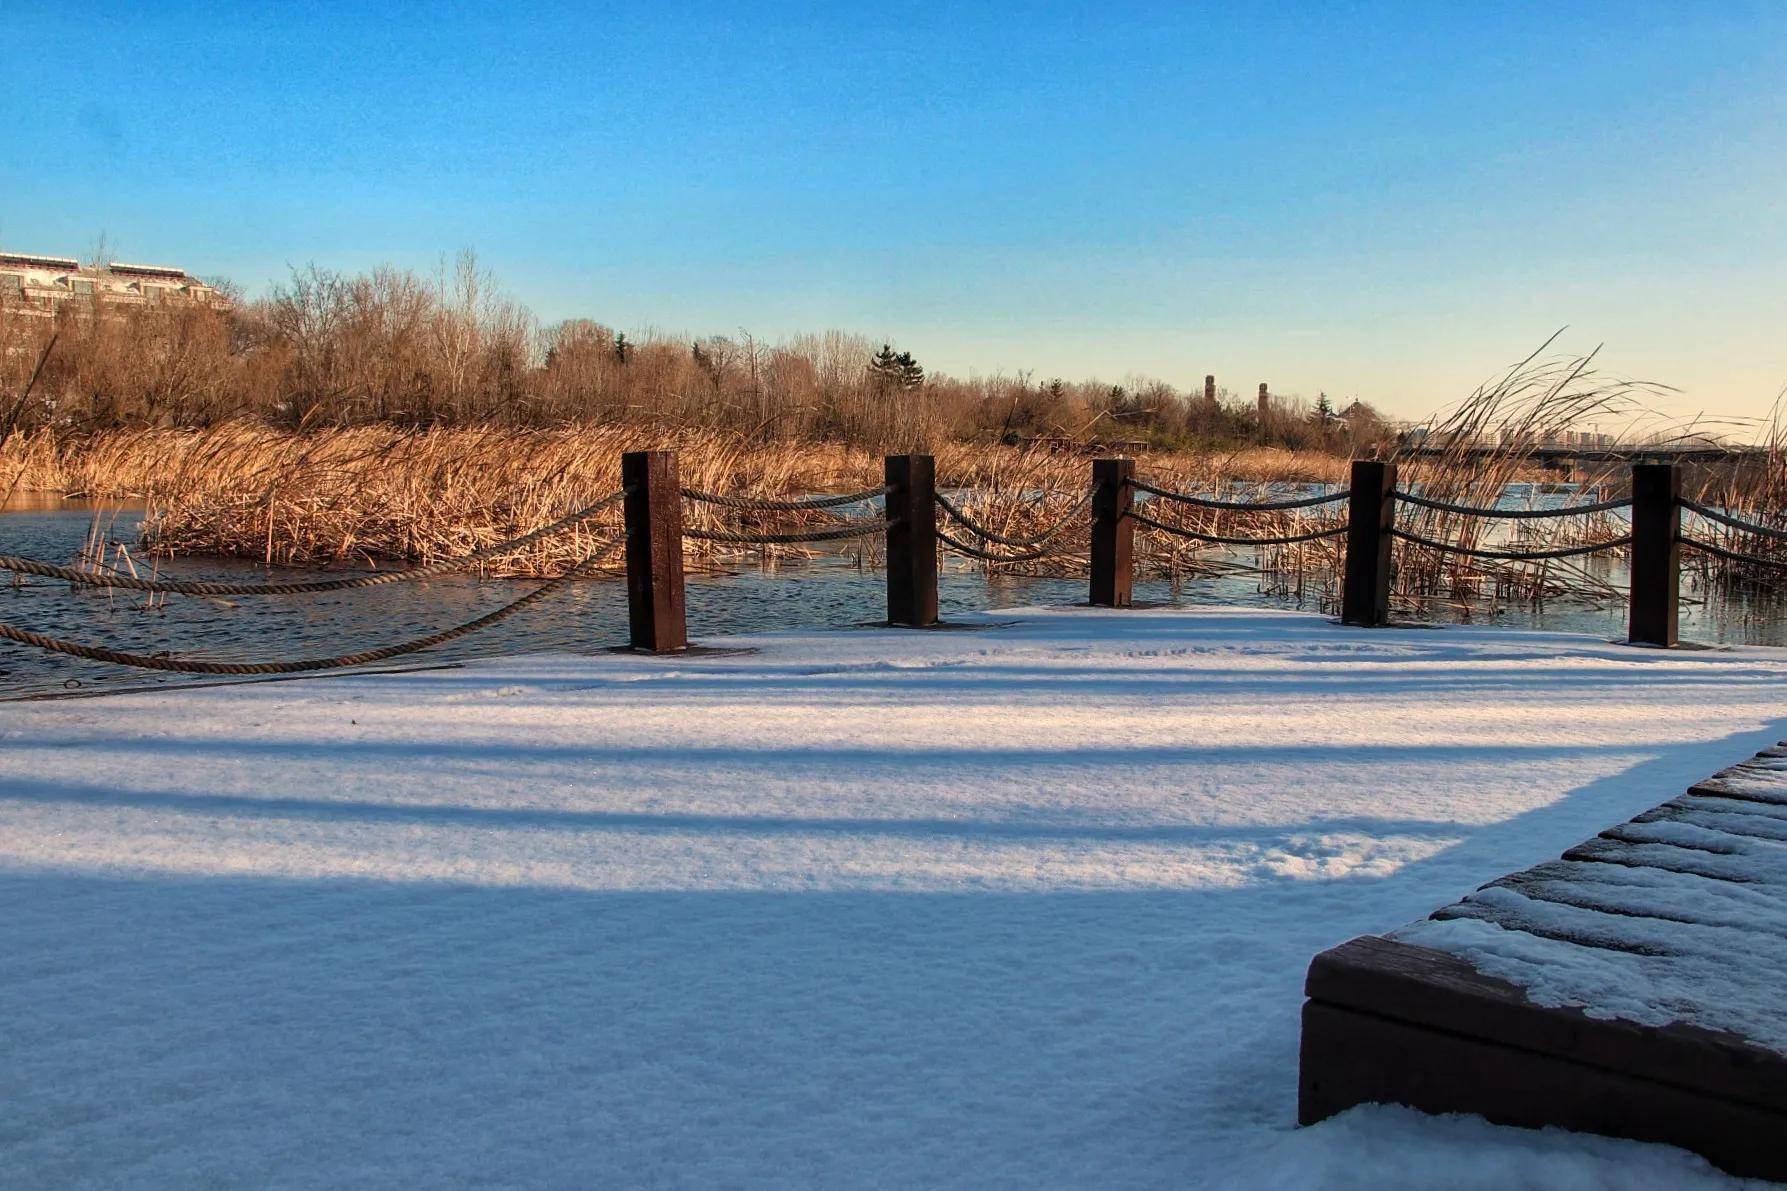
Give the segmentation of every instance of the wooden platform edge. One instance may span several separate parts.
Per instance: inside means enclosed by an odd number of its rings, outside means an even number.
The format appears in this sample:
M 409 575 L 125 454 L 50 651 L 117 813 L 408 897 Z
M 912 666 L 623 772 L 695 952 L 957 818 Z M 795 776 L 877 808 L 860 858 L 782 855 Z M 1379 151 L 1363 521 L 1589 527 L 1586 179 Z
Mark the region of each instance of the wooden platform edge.
M 1740 1038 L 1685 1026 L 1649 1027 L 1536 1005 L 1516 986 L 1484 975 L 1455 956 L 1368 935 L 1319 954 L 1308 969 L 1301 1045 L 1298 1120 L 1310 1125 L 1361 1103 L 1394 1103 L 1433 1113 L 1476 1113 L 1497 1124 L 1562 1128 L 1683 1146 L 1736 1175 L 1787 1179 L 1787 1061 Z

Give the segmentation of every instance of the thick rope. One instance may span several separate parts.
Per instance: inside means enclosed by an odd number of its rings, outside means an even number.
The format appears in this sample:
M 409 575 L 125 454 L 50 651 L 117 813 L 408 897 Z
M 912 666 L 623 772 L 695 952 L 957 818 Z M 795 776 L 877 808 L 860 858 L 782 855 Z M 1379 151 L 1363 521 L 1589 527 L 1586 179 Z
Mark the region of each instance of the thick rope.
M 1787 540 L 1787 530 L 1768 527 L 1741 520 L 1723 511 L 1682 497 L 1679 501 L 1681 507 L 1703 517 L 1741 531 L 1778 540 Z
M 1623 547 L 1632 544 L 1632 536 L 1628 535 L 1613 539 L 1569 547 L 1526 551 L 1508 551 L 1477 549 L 1438 541 L 1403 531 L 1392 529 L 1391 534 L 1398 539 L 1446 553 L 1470 557 L 1519 561 L 1536 561 L 1588 554 L 1603 550 Z
M 943 530 L 939 528 L 936 532 L 938 540 L 951 549 L 970 558 L 993 563 L 1018 563 L 1032 561 L 1058 553 L 1053 547 L 1046 545 L 1029 552 L 1013 555 L 998 555 L 972 546 L 956 539 Z
M 746 545 L 775 545 L 817 542 L 857 538 L 883 533 L 896 522 L 883 518 L 870 521 L 860 520 L 841 527 L 828 529 L 771 533 L 767 532 L 743 532 L 684 528 L 683 536 L 697 540 Z
M 1631 498 L 1614 499 L 1585 505 L 1568 506 L 1552 509 L 1508 509 L 1461 505 L 1421 496 L 1398 488 L 1394 494 L 1398 501 L 1437 511 L 1465 516 L 1502 519 L 1522 519 L 1555 518 L 1596 513 L 1628 507 L 1632 504 Z
M 1058 536 L 1092 499 L 1093 493 L 1089 490 L 1067 511 L 1047 528 L 1029 537 L 1012 537 L 990 530 L 974 520 L 941 493 L 936 494 L 936 503 L 946 514 L 961 525 L 982 538 L 1008 547 L 1023 548 L 1041 545 Z
M 0 623 L 0 637 L 38 648 L 93 660 L 147 669 L 185 673 L 221 675 L 251 675 L 284 674 L 341 668 L 373 663 L 427 649 L 479 631 L 523 609 L 599 563 L 625 540 L 616 539 L 554 578 L 512 602 L 474 620 L 408 642 L 336 657 L 291 661 L 259 662 L 213 662 L 185 660 L 163 655 L 143 655 L 67 641 Z
M 1129 481 L 1137 490 L 1166 499 L 1203 508 L 1232 511 L 1285 511 L 1341 502 L 1350 498 L 1350 493 L 1344 492 L 1273 502 L 1234 502 L 1202 497 L 1157 487 L 1138 479 Z
M 1281 546 L 1340 536 L 1348 531 L 1345 525 L 1293 535 L 1257 538 L 1253 537 L 1238 537 L 1205 533 L 1159 521 L 1132 509 L 1127 515 L 1139 523 L 1173 535 L 1215 544 L 1247 546 Z
M 868 501 L 883 497 L 892 492 L 891 485 L 841 495 L 793 499 L 779 499 L 721 495 L 688 488 L 680 489 L 684 498 L 700 503 L 735 509 L 790 511 L 821 509 Z
M 595 518 L 625 496 L 624 490 L 517 538 L 423 566 L 340 579 L 254 584 L 238 584 L 208 581 L 151 580 L 122 575 L 98 573 L 15 556 L 0 556 L 0 570 L 64 580 L 78 585 L 195 596 L 251 596 L 300 594 L 363 588 L 425 579 L 524 548 L 535 542 Z
M 1787 560 L 1777 560 L 1755 555 L 1731 551 L 1705 541 L 1688 536 L 1682 535 L 1677 539 L 1681 544 L 1731 562 L 1787 570 Z

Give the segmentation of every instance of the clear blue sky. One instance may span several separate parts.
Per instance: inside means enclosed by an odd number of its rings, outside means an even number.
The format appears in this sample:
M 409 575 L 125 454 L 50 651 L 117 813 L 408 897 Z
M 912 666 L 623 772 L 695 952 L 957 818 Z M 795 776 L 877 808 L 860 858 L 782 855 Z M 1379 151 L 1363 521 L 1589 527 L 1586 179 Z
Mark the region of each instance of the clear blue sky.
M 469 245 L 543 321 L 584 314 L 624 328 L 779 336 L 834 326 L 889 339 L 953 374 L 1027 368 L 1044 377 L 1155 375 L 1190 388 L 1210 371 L 1235 388 L 1361 396 L 1403 414 L 1427 413 L 1568 323 L 1571 348 L 1603 343 L 1609 367 L 1684 389 L 1673 410 L 1760 414 L 1787 382 L 1787 4 L 1036 5 L 678 5 L 90 4 L 4 0 L 11 83 L 0 91 L 0 246 L 81 255 L 104 230 L 121 256 L 227 275 L 257 293 L 303 263 L 350 270 L 386 262 L 423 269 Z

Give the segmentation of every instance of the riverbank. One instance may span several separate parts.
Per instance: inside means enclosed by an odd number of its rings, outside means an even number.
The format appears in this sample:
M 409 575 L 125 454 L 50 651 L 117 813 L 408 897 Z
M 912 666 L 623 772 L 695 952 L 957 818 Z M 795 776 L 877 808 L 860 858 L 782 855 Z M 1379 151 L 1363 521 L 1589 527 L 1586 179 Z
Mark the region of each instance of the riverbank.
M 1662 654 L 1569 636 L 1496 630 L 1351 631 L 1314 616 L 1218 610 L 1105 613 L 1079 609 L 972 616 L 983 631 L 789 633 L 708 641 L 756 652 L 696 658 L 597 656 L 485 660 L 454 670 L 14 706 L 0 735 L 0 933 L 6 1064 L 21 1091 L 0 1104 L 9 1172 L 34 1186 L 211 1181 L 276 1186 L 385 1182 L 1201 1186 L 1512 1185 L 1726 1186 L 1726 1181 L 1677 1151 L 1369 1109 L 1304 1132 L 1292 1129 L 1301 974 L 1311 954 L 1348 936 L 1397 926 L 1511 868 L 1537 861 L 1783 736 L 1787 654 L 1762 648 Z

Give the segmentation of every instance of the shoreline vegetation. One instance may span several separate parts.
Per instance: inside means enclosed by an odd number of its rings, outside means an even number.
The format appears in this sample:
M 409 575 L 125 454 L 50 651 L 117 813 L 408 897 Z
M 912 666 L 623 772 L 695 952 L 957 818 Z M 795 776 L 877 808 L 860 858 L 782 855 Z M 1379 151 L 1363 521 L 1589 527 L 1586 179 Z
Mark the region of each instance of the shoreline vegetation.
M 1241 402 L 1224 389 L 1185 394 L 1160 381 L 1039 383 L 1027 374 L 961 380 L 929 374 L 912 354 L 842 333 L 798 337 L 772 347 L 752 338 L 644 336 L 637 340 L 585 319 L 542 328 L 467 256 L 432 280 L 385 268 L 355 277 L 308 268 L 261 300 L 215 309 L 63 308 L 53 319 L 0 306 L 0 497 L 32 490 L 147 501 L 143 546 L 151 556 L 226 556 L 282 566 L 379 568 L 440 561 L 521 534 L 593 502 L 619 486 L 619 454 L 641 448 L 677 449 L 687 487 L 770 498 L 876 486 L 884 454 L 923 449 L 937 456 L 938 477 L 982 524 L 1018 536 L 1056 520 L 1085 493 L 1091 454 L 1130 454 L 1154 484 L 1233 499 L 1346 482 L 1350 456 L 1399 458 L 1404 483 L 1458 504 L 1496 505 L 1514 483 L 1553 480 L 1522 446 L 1598 420 L 1638 417 L 1656 387 L 1603 376 L 1592 357 L 1528 357 L 1429 423 L 1427 442 L 1507 442 L 1489 458 L 1456 450 L 1415 456 L 1371 408 L 1281 399 Z M 1619 599 L 1604 560 L 1506 564 L 1397 543 L 1397 600 L 1404 608 Z M 1143 574 L 1176 579 L 1221 570 L 1257 571 L 1263 589 L 1333 603 L 1342 547 L 1332 539 L 1240 552 L 1139 528 L 1138 565 Z M 1691 469 L 1688 493 L 1772 525 L 1787 524 L 1787 457 L 1776 434 L 1766 460 Z M 616 529 L 619 513 L 479 567 L 493 578 L 556 575 Z M 1336 524 L 1345 506 L 1314 515 L 1179 511 L 1178 523 L 1209 533 L 1257 537 Z M 1517 525 L 1510 533 L 1524 547 L 1616 538 L 1620 527 L 1607 516 Z M 1403 513 L 1416 533 L 1479 547 L 1508 539 L 1481 522 L 1413 507 Z M 688 542 L 695 569 L 775 564 L 810 552 Z M 982 568 L 1045 574 L 1084 573 L 1084 525 L 1063 538 L 1063 557 Z M 1755 582 L 1771 573 L 1697 557 L 1704 583 Z M 1573 475 L 1582 490 L 1618 496 L 1628 481 L 1612 464 Z M 772 514 L 774 528 L 806 528 L 860 512 L 849 509 Z M 699 529 L 738 525 L 738 512 L 691 505 L 687 523 Z M 1787 557 L 1787 545 L 1750 536 L 1721 543 L 1746 552 Z M 851 547 L 872 562 L 877 542 Z

